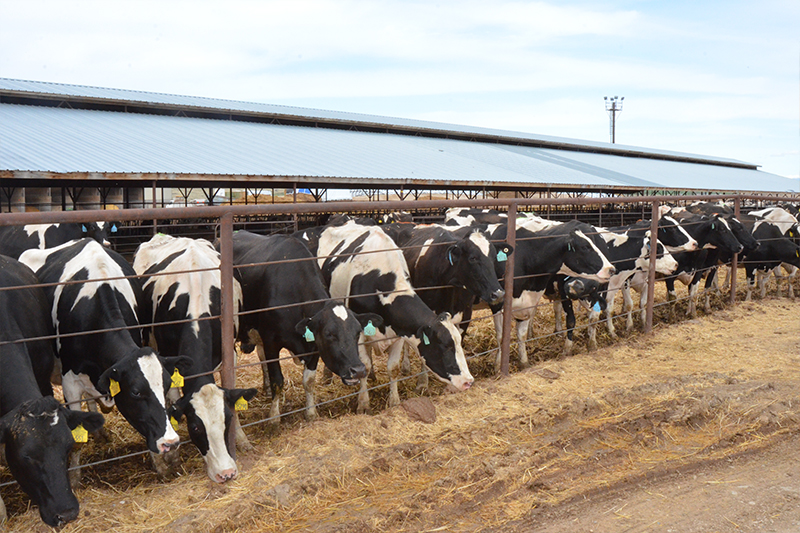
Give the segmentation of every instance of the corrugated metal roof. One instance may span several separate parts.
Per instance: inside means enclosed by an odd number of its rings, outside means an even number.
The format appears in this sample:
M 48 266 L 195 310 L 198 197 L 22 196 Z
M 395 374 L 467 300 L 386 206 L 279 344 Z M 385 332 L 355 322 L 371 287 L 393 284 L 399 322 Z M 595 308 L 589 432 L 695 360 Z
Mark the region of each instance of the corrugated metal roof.
M 199 108 L 224 112 L 240 112 L 282 117 L 296 117 L 308 120 L 333 123 L 356 123 L 366 125 L 450 133 L 456 135 L 470 135 L 480 137 L 495 137 L 591 150 L 652 157 L 680 158 L 705 161 L 713 163 L 742 165 L 756 168 L 756 165 L 732 159 L 639 147 L 597 142 L 495 129 L 455 125 L 443 123 L 372 115 L 228 100 L 76 85 L 0 78 L 0 95 L 7 93 L 60 96 L 67 98 L 78 98 L 98 101 L 114 101 L 183 108 Z
M 561 150 L 400 135 L 234 121 L 7 104 L 0 104 L 0 170 L 49 172 L 154 173 L 284 176 L 305 176 L 327 178 L 414 179 L 465 182 L 471 181 L 579 185 L 599 187 L 683 188 L 687 189 L 785 191 L 797 188 L 791 180 L 758 170 Z

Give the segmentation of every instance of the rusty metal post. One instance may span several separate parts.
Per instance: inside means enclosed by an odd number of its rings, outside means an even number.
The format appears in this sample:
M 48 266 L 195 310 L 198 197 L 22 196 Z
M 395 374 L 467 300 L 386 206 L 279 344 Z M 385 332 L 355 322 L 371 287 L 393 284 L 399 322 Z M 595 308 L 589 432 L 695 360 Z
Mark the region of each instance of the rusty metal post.
M 730 267 L 730 297 L 729 301 L 731 306 L 735 306 L 736 300 L 738 265 L 738 253 L 733 255 Z M 740 196 L 736 196 L 734 199 L 734 216 L 738 219 L 740 216 Z
M 512 253 L 506 260 L 506 266 L 504 278 L 504 288 L 505 292 L 504 303 L 502 314 L 503 319 L 502 324 L 502 332 L 500 348 L 501 350 L 501 373 L 505 376 L 509 375 L 511 328 L 513 318 L 512 307 L 514 288 L 514 259 L 516 254 Z M 517 203 L 510 203 L 508 211 L 508 224 L 507 237 L 506 241 L 511 247 L 515 247 L 516 233 Z
M 157 193 L 156 188 L 156 183 L 155 179 L 152 183 L 152 207 L 153 209 L 157 208 L 157 201 L 156 197 Z M 157 220 L 155 217 L 153 220 L 153 235 L 156 235 L 158 233 L 157 224 Z
M 648 279 L 648 288 L 646 308 L 646 323 L 644 329 L 645 333 L 650 333 L 653 327 L 654 299 L 656 270 L 658 226 L 659 220 L 659 207 L 660 205 L 658 200 L 653 200 L 652 203 L 650 235 L 650 249 Z
M 235 388 L 234 326 L 233 255 L 233 217 L 232 213 L 227 213 L 220 218 L 220 239 L 221 309 L 221 331 L 222 353 L 221 379 L 222 387 L 228 389 Z M 228 447 L 231 451 L 231 454 L 235 461 L 235 428 L 232 424 L 227 437 Z

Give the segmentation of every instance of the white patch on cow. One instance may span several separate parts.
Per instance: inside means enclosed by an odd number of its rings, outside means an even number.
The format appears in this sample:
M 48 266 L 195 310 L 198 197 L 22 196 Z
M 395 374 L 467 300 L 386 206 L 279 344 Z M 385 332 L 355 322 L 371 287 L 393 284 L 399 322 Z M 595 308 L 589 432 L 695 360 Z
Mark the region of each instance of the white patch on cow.
M 302 237 L 304 240 L 308 241 L 310 240 L 306 232 L 303 232 Z
M 441 322 L 451 335 L 455 346 L 455 351 L 456 361 L 460 372 L 458 375 L 450 377 L 450 383 L 458 390 L 466 390 L 472 385 L 474 379 L 470 372 L 462 345 L 462 337 L 459 329 L 453 323 L 450 319 Z
M 51 413 L 46 413 L 46 415 L 53 418 L 52 423 L 51 421 L 50 426 L 55 426 L 58 424 L 59 420 L 58 411 L 54 411 Z
M 415 263 L 415 267 L 417 266 L 421 258 L 426 254 L 434 240 L 434 238 L 430 238 L 423 243 L 423 245 L 420 250 Z
M 369 233 L 357 254 L 351 255 L 344 261 L 336 266 L 331 274 L 330 293 L 333 298 L 349 299 L 351 283 L 355 276 L 375 271 L 381 275 L 392 272 L 396 275 L 394 291 L 378 294 L 381 305 L 389 305 L 399 296 L 414 296 L 415 292 L 411 285 L 408 266 L 402 252 L 390 238 L 377 226 L 361 226 L 350 220 L 345 225 L 326 228 L 321 235 L 318 250 L 319 266 L 323 267 L 326 260 L 341 242 L 340 250 L 347 249 L 350 244 L 365 233 Z
M 205 427 L 209 448 L 207 452 L 203 457 L 206 464 L 207 474 L 211 480 L 218 482 L 236 475 L 237 465 L 228 452 L 225 440 L 225 413 L 224 394 L 222 390 L 214 384 L 208 383 L 192 395 L 190 402 L 196 414 L 202 421 Z
M 469 235 L 469 240 L 471 241 L 480 249 L 481 253 L 487 257 L 489 257 L 490 251 L 490 244 L 487 238 L 481 233 L 477 232 L 474 232 Z
M 677 247 L 669 246 L 667 248 L 670 252 L 691 251 L 699 250 L 699 245 L 695 239 L 687 232 L 685 228 L 680 225 L 672 216 L 663 216 L 662 218 L 674 224 L 677 228 L 678 232 L 682 234 L 687 241 L 682 245 Z
M 615 247 L 619 247 L 626 243 L 629 239 L 628 235 L 625 233 L 620 234 L 603 229 L 598 227 L 598 232 L 605 242 L 611 246 Z
M 335 315 L 343 321 L 346 321 L 348 317 L 347 309 L 342 305 L 337 305 L 332 310 Z
M 537 232 L 554 226 L 563 224 L 562 222 L 549 220 L 532 214 L 524 218 L 517 218 L 516 223 L 517 229 L 523 228 L 533 232 Z
M 54 224 L 34 224 L 22 226 L 24 230 L 30 238 L 34 234 L 38 234 L 39 242 L 38 249 L 45 249 L 45 233 L 48 228 L 53 227 L 58 227 L 60 226 L 59 222 Z
M 137 361 L 140 369 L 149 385 L 153 394 L 163 408 L 166 408 L 165 397 L 163 387 L 163 375 L 164 369 L 158 357 L 153 353 L 139 357 Z M 161 450 L 162 446 L 169 447 L 177 445 L 179 441 L 179 437 L 173 428 L 165 412 L 165 420 L 166 430 L 164 435 L 156 440 L 156 445 L 157 449 Z
M 153 284 L 152 299 L 153 316 L 148 318 L 154 321 L 159 303 L 173 285 L 178 285 L 169 309 L 175 308 L 178 297 L 186 293 L 189 297 L 187 318 L 194 320 L 191 325 L 196 336 L 199 332 L 199 325 L 196 320 L 204 314 L 211 315 L 211 289 L 221 287 L 220 270 L 220 256 L 211 243 L 203 239 L 177 238 L 159 233 L 138 248 L 135 255 L 133 266 L 138 275 L 142 275 L 150 268 L 176 253 L 183 252 L 160 271 L 159 275 L 148 277 L 144 283 L 145 288 Z M 241 305 L 242 297 L 240 284 L 234 279 L 234 301 Z M 238 328 L 238 316 L 234 315 L 234 327 Z
M 782 234 L 786 235 L 787 233 L 798 221 L 791 213 L 782 208 L 768 208 L 758 211 L 753 211 L 748 214 L 752 215 L 762 220 L 756 220 L 753 229 L 754 232 L 762 223 L 770 223 L 779 228 Z
M 114 400 L 103 395 L 95 388 L 89 376 L 85 374 L 76 374 L 71 370 L 62 376 L 62 390 L 65 401 L 70 409 L 77 410 L 81 410 L 81 403 L 78 403 L 84 395 L 95 398 L 107 409 L 111 409 L 114 405 Z

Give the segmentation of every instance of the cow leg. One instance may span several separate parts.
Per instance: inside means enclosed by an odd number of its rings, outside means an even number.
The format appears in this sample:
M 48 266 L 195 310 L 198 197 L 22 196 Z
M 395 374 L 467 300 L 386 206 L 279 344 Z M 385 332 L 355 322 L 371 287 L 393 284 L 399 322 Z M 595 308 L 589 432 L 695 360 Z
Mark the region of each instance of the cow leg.
M 648 289 L 648 285 L 645 284 L 642 288 L 640 294 L 640 299 L 639 303 L 640 307 L 640 318 L 641 326 L 643 329 L 646 327 L 647 319 L 647 309 Z M 674 294 L 674 288 L 673 290 L 673 296 Z
M 588 335 L 588 350 L 591 351 L 597 350 L 597 325 L 601 318 L 602 310 L 600 311 L 595 310 L 594 307 L 589 311 L 587 335 Z
M 257 355 L 262 364 L 261 365 L 263 384 L 263 390 L 265 391 L 269 390 L 269 374 L 266 365 L 265 366 L 266 358 L 262 338 L 256 330 L 249 330 L 248 335 L 251 344 L 255 345 Z
M 526 368 L 530 366 L 527 353 L 527 347 L 528 329 L 531 319 L 529 318 L 522 320 L 518 320 L 516 325 L 518 344 L 518 351 L 521 367 Z
M 239 421 L 238 412 L 234 412 L 232 424 L 233 422 L 235 430 L 235 437 L 236 445 L 237 449 L 244 451 L 252 451 L 254 448 L 250 442 L 247 436 L 244 432 Z
M 315 420 L 318 416 L 316 408 L 315 389 L 314 391 L 316 373 L 319 356 L 311 356 L 304 362 L 303 381 L 303 385 L 306 398 L 306 405 L 305 418 L 309 421 Z
M 572 354 L 574 345 L 574 334 L 576 322 L 575 314 L 572 302 L 571 300 L 565 298 L 559 302 L 566 316 L 566 336 L 563 349 L 562 350 L 562 356 L 567 356 Z
M 695 318 L 697 317 L 696 304 L 697 295 L 699 288 L 699 284 L 702 279 L 703 271 L 698 271 L 694 273 L 688 286 L 688 303 L 686 315 Z
M 552 302 L 553 303 L 554 325 L 554 332 L 557 333 L 561 332 L 563 329 L 563 306 L 561 300 L 557 300 Z
M 174 449 L 162 454 L 150 452 L 151 464 L 159 480 L 165 481 L 173 477 L 178 471 L 181 464 L 180 453 L 178 449 Z
M 389 396 L 387 406 L 392 407 L 399 405 L 400 401 L 397 379 L 399 377 L 400 365 L 403 353 L 403 347 L 405 343 L 403 339 L 398 339 L 390 346 L 388 351 L 387 370 L 390 379 L 389 388 Z
M 797 276 L 798 271 L 800 271 L 797 266 L 785 264 L 784 262 L 783 266 L 787 273 L 786 280 L 787 278 L 787 297 L 793 300 L 795 299 L 794 288 L 794 280 Z
M 368 377 L 360 378 L 360 388 L 358 396 L 357 413 L 360 414 L 371 414 L 367 381 Z M 365 344 L 359 344 L 358 349 L 361 362 L 365 365 L 367 376 L 373 371 L 372 366 L 372 360 L 367 351 Z
M 269 380 L 269 387 L 271 391 L 271 405 L 269 417 L 269 423 L 276 426 L 280 424 L 280 403 L 282 399 L 284 390 L 284 380 L 279 362 L 280 353 L 279 349 L 271 350 L 269 356 L 265 353 L 267 373 L 267 377 Z
M 677 295 L 675 287 L 675 278 L 669 277 L 665 279 L 665 283 L 667 288 L 667 299 L 669 303 L 669 316 L 670 320 L 674 320 L 674 308 L 677 301 Z M 644 311 L 645 307 L 643 304 L 640 308 Z M 643 318 L 643 325 L 645 322 Z
M 502 335 L 503 321 L 502 312 L 498 312 L 493 315 L 493 320 L 495 328 L 498 347 L 496 351 L 496 355 L 494 371 L 496 375 L 500 373 L 502 356 L 500 346 Z
M 772 270 L 776 280 L 776 296 L 781 299 L 782 296 L 782 288 L 781 286 L 784 279 L 782 266 L 780 264 Z
M 80 401 L 87 390 L 87 384 L 91 385 L 88 376 L 74 374 L 71 370 L 68 373 L 62 376 L 62 390 L 64 398 L 68 408 L 77 411 L 82 410 Z M 70 484 L 73 490 L 77 489 L 80 483 L 82 475 L 81 462 L 82 443 L 74 443 L 70 457 L 69 476 Z
M 731 278 L 733 274 L 732 270 L 730 267 L 725 269 L 726 273 L 726 275 L 721 288 L 721 291 L 727 292 L 728 289 L 730 284 Z M 740 260 L 741 262 L 741 257 Z
M 6 523 L 7 519 L 7 515 L 6 508 L 2 499 L 2 497 L 0 497 L 0 529 L 1 527 L 4 531 L 4 524 Z
M 769 276 L 769 271 L 763 272 L 759 270 L 757 274 L 758 281 L 757 281 L 760 292 L 760 296 L 763 300 L 766 296 L 767 288 L 767 283 Z
M 752 292 L 755 287 L 755 272 L 754 268 L 745 267 L 746 277 L 746 294 L 745 301 L 751 301 Z

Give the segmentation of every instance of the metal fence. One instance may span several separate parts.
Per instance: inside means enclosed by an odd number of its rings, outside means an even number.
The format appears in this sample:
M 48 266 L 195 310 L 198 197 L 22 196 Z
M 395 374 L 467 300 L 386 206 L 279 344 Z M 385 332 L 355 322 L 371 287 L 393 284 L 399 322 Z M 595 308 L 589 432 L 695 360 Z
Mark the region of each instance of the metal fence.
M 261 234 L 290 233 L 298 229 L 298 217 L 339 213 L 387 212 L 403 210 L 423 210 L 427 213 L 452 207 L 483 208 L 498 208 L 508 212 L 507 243 L 514 247 L 517 241 L 516 222 L 518 212 L 533 210 L 545 218 L 560 219 L 573 218 L 599 225 L 617 225 L 626 224 L 650 214 L 652 240 L 656 237 L 660 206 L 664 203 L 727 200 L 732 200 L 737 216 L 745 200 L 762 206 L 765 202 L 784 202 L 793 199 L 760 195 L 675 196 L 597 198 L 559 198 L 442 200 L 292 204 L 229 205 L 206 207 L 184 207 L 119 210 L 22 213 L 5 213 L 0 216 L 0 226 L 76 222 L 124 222 L 126 231 L 117 236 L 116 246 L 123 255 L 131 255 L 137 246 L 158 231 L 174 235 L 218 239 L 220 255 L 221 293 L 221 315 L 198 320 L 219 320 L 221 325 L 222 363 L 219 372 L 222 386 L 230 389 L 236 387 L 236 370 L 252 365 L 235 366 L 234 318 L 237 312 L 234 303 L 234 269 L 253 265 L 233 265 L 233 234 L 235 229 L 248 229 Z M 500 373 L 509 375 L 509 362 L 513 346 L 511 332 L 515 254 L 511 253 L 506 261 L 504 283 L 505 295 L 504 306 L 500 312 L 503 326 L 497 347 L 469 355 L 475 359 L 500 350 Z M 667 305 L 671 302 L 655 303 L 656 259 L 657 247 L 651 239 L 644 331 L 648 333 L 652 330 L 655 305 Z M 732 274 L 728 301 L 733 305 L 736 297 L 736 276 Z M 145 451 L 83 465 L 91 466 L 146 453 Z M 322 405 L 358 395 L 358 391 L 350 394 L 317 404 Z M 738 258 L 735 254 L 730 267 L 734 273 L 739 265 Z M 567 213 L 568 206 L 583 206 L 579 212 Z M 242 311 L 240 315 L 277 309 L 277 308 Z M 243 425 L 245 427 L 273 420 L 265 418 Z M 281 413 L 285 416 L 304 411 L 306 407 Z M 555 334 L 549 333 L 526 340 L 530 342 Z M 420 373 L 398 379 L 405 380 L 417 377 L 426 371 Z M 580 328 L 600 325 L 602 320 L 594 324 L 582 324 Z M 615 209 L 603 211 L 603 207 L 613 203 Z M 414 288 L 418 292 L 442 287 Z M 389 386 L 385 383 L 374 386 L 368 390 Z M 99 333 L 95 330 L 72 335 Z M 23 342 L 31 338 L 0 343 Z M 232 451 L 234 434 L 229 435 Z M 492 315 L 475 320 L 492 319 Z M 143 326 L 132 326 L 126 329 L 135 329 Z M 285 220 L 275 220 L 281 215 Z M 426 222 L 432 219 L 426 215 Z

